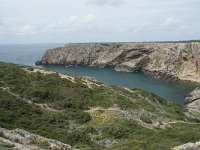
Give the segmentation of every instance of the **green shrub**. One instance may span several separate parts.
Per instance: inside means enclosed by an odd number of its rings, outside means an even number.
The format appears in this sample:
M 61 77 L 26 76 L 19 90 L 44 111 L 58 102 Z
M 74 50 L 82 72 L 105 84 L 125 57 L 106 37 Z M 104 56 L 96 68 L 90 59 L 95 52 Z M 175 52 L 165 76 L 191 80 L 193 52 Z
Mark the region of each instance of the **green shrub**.
M 129 134 L 129 130 L 126 126 L 122 126 L 117 124 L 113 124 L 105 128 L 104 129 L 103 131 L 106 137 L 113 137 L 115 139 L 127 138 Z
M 91 120 L 91 117 L 89 113 L 79 110 L 75 110 L 71 109 L 72 110 L 66 111 L 67 116 L 71 117 L 68 119 L 75 120 L 76 120 L 77 123 L 82 123 L 80 124 L 85 123 Z
M 137 89 L 132 89 L 132 93 L 128 90 L 119 87 L 106 85 L 107 86 L 95 86 L 91 89 L 82 83 L 80 78 L 75 78 L 76 84 L 68 80 L 59 78 L 57 74 L 47 75 L 40 73 L 28 73 L 18 65 L 0 62 L 0 86 L 9 87 L 10 92 L 19 95 L 20 99 L 7 92 L 0 89 L 0 127 L 8 129 L 13 129 L 20 128 L 46 137 L 55 139 L 70 145 L 87 149 L 132 149 L 134 146 L 134 149 L 168 149 L 177 145 L 189 142 L 194 142 L 199 140 L 200 136 L 199 132 L 200 128 L 198 124 L 173 124 L 171 128 L 159 129 L 156 131 L 145 128 L 135 122 L 130 120 L 126 120 L 126 116 L 121 115 L 115 120 L 109 120 L 99 126 L 92 126 L 91 115 L 85 111 L 93 107 L 101 107 L 108 108 L 114 105 L 119 107 L 119 113 L 123 108 L 123 112 L 127 112 L 129 113 L 144 110 L 159 117 L 168 118 L 172 120 L 186 120 L 181 107 L 173 103 L 164 100 L 154 94 Z M 111 138 L 117 139 L 118 143 L 108 148 L 103 147 L 94 142 L 89 135 L 97 136 L 98 140 L 110 139 Z M 37 103 L 47 104 L 58 111 L 51 111 L 47 109 L 42 109 L 37 105 L 26 103 L 27 100 Z M 151 124 L 152 120 L 145 115 L 143 115 L 139 118 L 144 122 Z M 71 121 L 76 125 L 74 130 L 69 131 L 69 125 Z M 187 121 L 195 122 L 193 119 Z
M 149 117 L 143 114 L 140 116 L 140 120 L 144 122 L 144 123 L 151 124 L 152 124 L 152 120 L 149 118 L 150 116 Z

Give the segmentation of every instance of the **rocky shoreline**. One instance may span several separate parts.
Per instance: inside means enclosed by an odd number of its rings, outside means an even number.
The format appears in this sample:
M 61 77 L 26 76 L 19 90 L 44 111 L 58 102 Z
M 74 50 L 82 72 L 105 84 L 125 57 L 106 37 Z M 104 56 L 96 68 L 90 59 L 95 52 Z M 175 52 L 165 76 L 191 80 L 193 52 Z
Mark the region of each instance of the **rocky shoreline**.
M 36 62 L 36 65 L 54 64 L 71 65 L 86 65 L 96 67 L 111 67 L 118 71 L 132 72 L 137 71 L 143 71 L 147 72 L 164 79 L 173 80 L 178 80 L 176 79 L 191 81 L 200 82 L 200 43 L 196 42 L 187 42 L 183 43 L 79 43 L 67 44 L 63 47 L 56 48 L 47 50 L 43 56 L 42 59 Z
M 96 67 L 110 67 L 118 71 L 132 72 L 137 71 L 142 71 L 146 73 L 151 74 L 160 78 L 171 81 L 178 80 L 184 80 L 194 82 L 200 82 L 200 42 L 181 42 L 179 43 L 89 43 L 67 44 L 63 47 L 47 50 L 41 60 L 36 62 L 37 65 L 55 64 L 70 65 L 86 65 Z M 199 118 L 199 111 L 198 111 L 200 107 L 199 103 L 200 99 L 193 100 L 196 95 L 200 95 L 200 90 L 196 89 L 188 95 L 186 99 L 185 114 L 189 117 L 195 118 Z

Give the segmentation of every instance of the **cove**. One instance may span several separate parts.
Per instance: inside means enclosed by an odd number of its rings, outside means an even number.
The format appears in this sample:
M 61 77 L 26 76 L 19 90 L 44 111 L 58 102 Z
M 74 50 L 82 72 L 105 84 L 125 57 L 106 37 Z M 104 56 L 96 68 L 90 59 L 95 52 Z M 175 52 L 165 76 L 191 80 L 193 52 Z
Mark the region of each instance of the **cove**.
M 153 93 L 161 97 L 175 102 L 178 104 L 183 105 L 185 100 L 185 96 L 190 92 L 196 88 L 199 84 L 188 82 L 179 81 L 177 82 L 169 82 L 162 80 L 158 79 L 151 75 L 140 72 L 131 73 L 125 72 L 117 72 L 110 68 L 97 68 L 85 66 L 77 66 L 79 67 L 71 66 L 67 67 L 62 65 L 47 65 L 43 68 L 63 73 L 70 73 L 81 76 L 86 76 L 95 77 L 99 81 L 104 83 L 132 88 L 139 88 Z M 62 43 L 54 43 L 50 44 L 8 44 L 0 45 L 0 61 L 10 62 L 18 64 L 22 64 L 26 65 L 33 66 L 36 61 L 41 59 L 45 50 L 56 47 L 59 47 L 65 45 Z
M 159 79 L 152 75 L 146 74 L 142 72 L 135 72 L 131 73 L 127 72 L 118 72 L 110 68 L 99 68 L 84 66 L 74 66 L 54 65 L 43 65 L 42 67 L 47 69 L 50 70 L 62 73 L 69 73 L 81 76 L 85 76 L 94 77 L 99 81 L 105 83 L 111 84 L 113 85 L 126 87 L 133 88 L 137 88 L 145 90 L 153 93 L 165 99 L 173 101 L 180 105 L 183 105 L 185 101 L 185 96 L 199 85 L 194 83 L 182 81 L 174 81 L 172 82 L 166 81 Z

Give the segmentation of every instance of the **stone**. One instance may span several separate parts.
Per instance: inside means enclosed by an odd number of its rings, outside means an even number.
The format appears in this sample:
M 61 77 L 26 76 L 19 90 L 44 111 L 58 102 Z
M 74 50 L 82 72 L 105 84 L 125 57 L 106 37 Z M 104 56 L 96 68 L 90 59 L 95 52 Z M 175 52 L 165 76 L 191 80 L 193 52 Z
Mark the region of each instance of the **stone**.
M 6 143 L 11 144 L 12 144 L 15 149 L 26 150 L 36 150 L 51 149 L 68 150 L 75 150 L 75 149 L 71 147 L 71 146 L 60 142 L 56 140 L 45 138 L 41 136 L 31 133 L 21 129 L 9 130 L 2 128 L 0 128 L 0 140 L 1 140 Z
M 132 72 L 141 70 L 146 71 L 162 78 L 172 80 L 176 79 L 200 82 L 200 42 L 177 42 L 171 43 L 163 42 L 140 43 L 79 43 L 67 44 L 63 47 L 56 48 L 48 50 L 43 54 L 42 60 L 36 62 L 37 65 L 46 64 L 53 64 L 76 65 L 85 65 L 97 67 L 109 67 L 113 68 L 118 71 Z
M 183 145 L 177 146 L 171 149 L 174 150 L 200 150 L 200 142 L 195 142 L 197 143 L 188 143 Z
M 200 121 L 200 89 L 198 88 L 197 88 L 189 94 L 188 95 L 186 98 L 184 111 L 186 115 L 187 116 L 193 118 L 199 119 Z

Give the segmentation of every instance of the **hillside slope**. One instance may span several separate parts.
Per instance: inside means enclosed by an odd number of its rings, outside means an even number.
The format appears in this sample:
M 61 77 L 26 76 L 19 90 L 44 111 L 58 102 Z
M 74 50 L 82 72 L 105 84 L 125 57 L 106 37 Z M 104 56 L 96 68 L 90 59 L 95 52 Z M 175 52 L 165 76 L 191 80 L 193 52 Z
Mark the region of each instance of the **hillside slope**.
M 197 142 L 200 138 L 200 127 L 198 122 L 185 116 L 181 107 L 171 102 L 165 100 L 153 94 L 137 89 L 131 89 L 103 84 L 92 80 L 71 75 L 52 72 L 8 63 L 0 62 L 0 127 L 8 130 L 12 130 L 18 128 L 47 138 L 54 139 L 78 149 L 95 149 L 120 150 L 125 149 L 130 150 L 145 149 L 167 149 L 189 142 Z
M 111 67 L 119 71 L 136 71 L 141 70 L 152 73 L 157 76 L 168 79 L 172 80 L 177 79 L 193 81 L 200 82 L 200 42 L 187 42 L 165 43 L 127 43 L 79 43 L 67 44 L 63 47 L 47 50 L 44 55 L 41 61 L 39 61 L 35 64 L 53 64 L 76 65 L 87 65 L 99 67 Z

